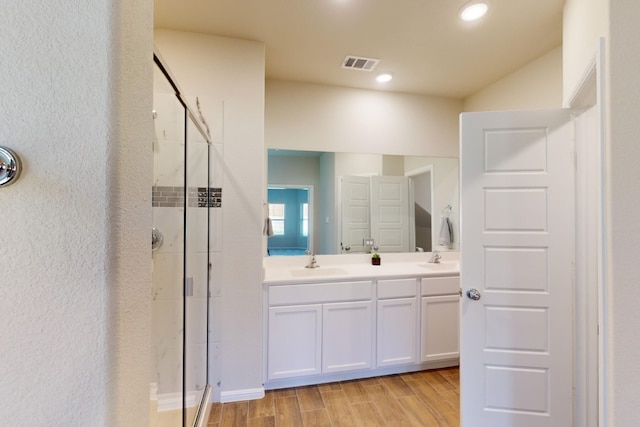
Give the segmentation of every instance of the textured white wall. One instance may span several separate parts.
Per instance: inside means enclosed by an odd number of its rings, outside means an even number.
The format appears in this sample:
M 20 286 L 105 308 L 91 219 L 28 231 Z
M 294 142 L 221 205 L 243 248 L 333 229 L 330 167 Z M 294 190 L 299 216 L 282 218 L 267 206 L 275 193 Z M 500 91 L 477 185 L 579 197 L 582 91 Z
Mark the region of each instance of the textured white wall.
M 458 157 L 458 116 L 462 109 L 462 101 L 454 99 L 357 89 L 274 80 L 268 80 L 266 85 L 265 140 L 267 148 L 345 152 L 450 157 Z
M 0 25 L 2 29 L 0 71 L 0 144 L 15 149 L 23 158 L 25 169 L 19 182 L 0 191 L 2 219 L 0 310 L 3 322 L 0 332 L 0 417 L 2 424 L 14 426 L 56 425 L 115 426 L 139 426 L 148 424 L 149 301 L 150 277 L 150 256 L 149 237 L 150 217 L 152 68 L 152 4 L 148 1 L 121 0 L 115 1 L 50 2 L 41 0 L 3 1 Z
M 264 45 L 260 43 L 192 33 L 155 29 L 155 43 L 186 95 L 200 98 L 204 115 L 210 124 L 217 119 L 211 116 L 210 104 L 224 100 L 224 180 L 222 198 L 222 235 L 212 236 L 216 240 L 222 239 L 223 247 L 219 264 L 221 268 L 213 271 L 220 283 L 220 313 L 213 313 L 220 323 L 213 325 L 215 335 L 221 337 L 221 342 L 216 344 L 212 369 L 220 371 L 221 393 L 246 392 L 262 387 L 262 262 L 263 252 L 262 221 L 264 217 L 263 201 L 266 193 L 265 173 L 266 157 L 264 146 Z
M 464 111 L 483 111 L 556 108 L 562 107 L 562 48 L 558 47 L 503 78 L 464 100 Z

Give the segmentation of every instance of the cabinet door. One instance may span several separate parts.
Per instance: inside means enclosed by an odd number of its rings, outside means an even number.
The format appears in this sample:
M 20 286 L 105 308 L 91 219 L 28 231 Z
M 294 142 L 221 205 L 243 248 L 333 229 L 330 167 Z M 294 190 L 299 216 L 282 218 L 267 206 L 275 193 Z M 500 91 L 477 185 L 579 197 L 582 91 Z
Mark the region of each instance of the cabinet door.
M 373 344 L 373 332 L 374 326 L 372 305 L 371 301 L 323 304 L 322 370 L 323 373 L 339 372 L 353 370 L 370 368 L 372 364 Z
M 267 363 L 268 379 L 275 379 L 309 375 L 321 374 L 322 314 L 322 304 L 275 307 L 269 307 L 268 342 L 268 359 Z
M 459 357 L 459 303 L 460 297 L 457 295 L 451 295 L 422 298 L 421 343 L 421 360 L 425 362 L 430 361 L 453 359 Z
M 406 298 L 382 300 L 377 301 L 377 367 L 412 363 L 416 362 L 418 352 L 417 347 L 417 299 L 413 298 Z

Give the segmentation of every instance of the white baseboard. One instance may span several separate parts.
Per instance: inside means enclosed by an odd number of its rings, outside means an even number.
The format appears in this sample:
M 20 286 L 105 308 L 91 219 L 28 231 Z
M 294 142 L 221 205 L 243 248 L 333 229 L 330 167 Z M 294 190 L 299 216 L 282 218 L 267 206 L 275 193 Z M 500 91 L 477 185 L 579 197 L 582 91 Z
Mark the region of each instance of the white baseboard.
M 216 386 L 212 388 L 211 399 L 211 403 L 216 403 L 221 401 L 221 391 L 220 387 Z
M 150 400 L 157 400 L 157 397 L 158 383 L 154 382 L 155 383 L 150 383 Z
M 220 402 L 225 403 L 241 401 L 262 399 L 265 395 L 264 387 L 259 387 L 261 388 L 228 391 L 224 391 L 220 392 Z
M 183 401 L 181 392 L 177 392 L 175 393 L 162 393 L 157 394 L 158 412 L 161 412 L 173 410 L 182 409 Z M 186 401 L 186 407 L 194 407 L 199 405 L 202 395 L 202 391 L 191 391 L 187 392 Z
M 401 365 L 378 368 L 357 370 L 307 376 L 273 379 L 265 382 L 263 386 L 266 390 L 278 389 L 295 387 L 358 379 L 419 371 L 430 369 L 436 369 L 457 366 L 459 366 L 459 357 L 453 357 L 446 360 L 439 360 L 406 365 Z

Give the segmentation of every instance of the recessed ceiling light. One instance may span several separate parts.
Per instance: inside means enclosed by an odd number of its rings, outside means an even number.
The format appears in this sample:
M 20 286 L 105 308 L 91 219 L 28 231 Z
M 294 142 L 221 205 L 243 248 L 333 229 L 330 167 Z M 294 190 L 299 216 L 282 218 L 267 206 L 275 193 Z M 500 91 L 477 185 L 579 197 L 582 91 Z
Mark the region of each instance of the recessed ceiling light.
M 381 83 L 385 83 L 390 81 L 393 79 L 393 75 L 390 73 L 381 73 L 383 74 L 379 74 L 376 78 L 376 81 Z
M 479 2 L 473 2 L 463 6 L 463 7 L 460 13 L 460 18 L 465 21 L 473 21 L 479 19 L 487 13 L 488 7 L 487 3 Z

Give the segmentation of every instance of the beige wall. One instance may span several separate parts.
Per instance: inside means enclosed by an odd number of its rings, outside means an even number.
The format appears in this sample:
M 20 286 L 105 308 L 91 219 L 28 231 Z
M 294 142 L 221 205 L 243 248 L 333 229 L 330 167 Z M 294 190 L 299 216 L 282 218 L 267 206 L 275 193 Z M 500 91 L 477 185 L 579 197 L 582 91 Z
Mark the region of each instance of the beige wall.
M 266 162 L 264 143 L 264 45 L 260 43 L 200 34 L 156 29 L 154 39 L 156 45 L 187 97 L 198 97 L 206 120 L 214 129 L 221 116 L 217 106 L 224 102 L 224 132 L 217 133 L 223 139 L 222 226 L 210 225 L 220 231 L 211 236 L 216 240 L 222 239 L 221 259 L 216 264 L 220 267 L 214 270 L 215 294 L 212 302 L 215 306 L 212 328 L 220 341 L 212 344 L 211 367 L 221 380 L 220 392 L 222 400 L 255 398 L 262 388 L 262 261 L 263 253 L 262 221 L 264 217 L 263 202 L 266 190 L 264 166 Z M 210 380 L 215 387 L 218 378 L 210 376 Z
M 563 21 L 563 99 L 566 103 L 583 77 L 586 67 L 597 52 L 600 37 L 606 37 L 609 29 L 609 0 L 566 0 L 564 8 Z
M 605 130 L 605 199 L 604 203 L 606 251 L 602 334 L 604 338 L 602 367 L 604 371 L 603 426 L 634 426 L 640 424 L 638 383 L 640 385 L 640 368 L 637 362 L 640 355 L 640 341 L 637 336 L 637 312 L 640 299 L 640 266 L 637 261 L 640 251 L 640 228 L 637 224 L 640 195 L 637 183 L 640 179 L 640 169 L 636 166 L 640 155 L 640 146 L 637 142 L 637 136 L 640 132 L 640 84 L 638 79 L 640 42 L 638 35 L 638 23 L 640 19 L 640 3 L 632 1 L 588 0 L 566 0 L 564 12 L 564 95 L 565 101 L 574 93 L 588 66 L 597 52 L 600 36 L 605 38 L 604 82 L 600 96 L 606 117 Z
M 448 157 L 458 157 L 458 116 L 462 109 L 462 101 L 453 99 L 415 95 L 273 80 L 268 80 L 266 86 L 265 129 L 265 141 L 268 148 L 324 151 Z
M 0 419 L 5 426 L 143 426 L 149 424 L 150 298 L 150 202 L 152 121 L 152 2 L 135 0 L 56 2 L 27 0 L 4 2 L 0 22 L 2 33 L 0 40 L 2 85 L 0 99 L 0 144 L 18 151 L 25 165 L 20 181 L 0 190 L 2 221 L 0 312 L 3 320 L 0 329 L 0 396 Z
M 640 145 L 637 140 L 640 133 L 640 82 L 638 78 L 640 67 L 640 41 L 638 30 L 640 19 L 640 3 L 633 1 L 611 1 L 609 14 L 611 21 L 607 57 L 606 93 L 609 97 L 606 106 L 608 111 L 607 136 L 607 190 L 606 202 L 608 249 L 609 253 L 607 286 L 608 306 L 607 329 L 609 340 L 607 351 L 608 363 L 609 416 L 610 426 L 630 426 L 640 425 L 640 392 L 640 367 L 637 362 L 640 357 L 640 341 L 638 337 L 638 305 L 640 301 L 640 263 L 640 227 L 637 220 L 640 209 L 640 168 L 637 163 L 640 158 Z
M 464 100 L 464 111 L 485 111 L 508 110 L 557 108 L 562 107 L 562 46 L 551 51 Z

